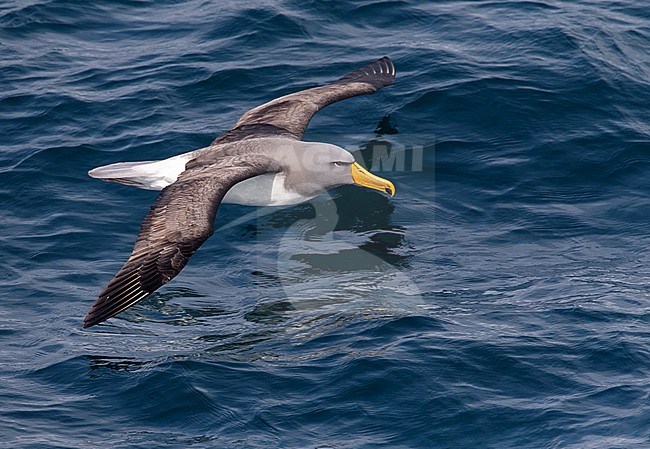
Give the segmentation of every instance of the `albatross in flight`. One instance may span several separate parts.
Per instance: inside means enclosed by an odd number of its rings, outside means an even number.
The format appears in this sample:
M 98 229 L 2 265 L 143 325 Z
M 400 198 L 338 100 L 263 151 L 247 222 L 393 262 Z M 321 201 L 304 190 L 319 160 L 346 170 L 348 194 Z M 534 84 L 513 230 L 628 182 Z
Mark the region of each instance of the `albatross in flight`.
M 350 73 L 330 84 L 305 90 L 278 98 L 248 111 L 237 122 L 233 128 L 217 138 L 207 147 L 159 161 L 117 163 L 93 169 L 88 173 L 92 177 L 153 190 L 163 190 L 144 219 L 131 256 L 99 295 L 84 319 L 84 328 L 96 325 L 124 311 L 177 276 L 197 249 L 213 234 L 215 215 L 221 202 L 260 206 L 296 204 L 310 199 L 330 188 L 347 184 L 354 184 L 381 191 L 392 196 L 395 192 L 393 184 L 367 171 L 354 161 L 354 156 L 344 149 L 332 144 L 300 141 L 312 116 L 327 105 L 355 96 L 373 93 L 394 81 L 395 69 L 390 58 L 384 57 Z

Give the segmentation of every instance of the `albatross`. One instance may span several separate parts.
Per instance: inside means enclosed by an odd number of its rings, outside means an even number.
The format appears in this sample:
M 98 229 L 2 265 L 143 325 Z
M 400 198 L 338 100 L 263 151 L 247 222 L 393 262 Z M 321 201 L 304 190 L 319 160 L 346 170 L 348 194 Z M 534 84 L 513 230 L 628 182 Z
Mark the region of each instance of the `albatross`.
M 394 195 L 395 189 L 392 183 L 365 170 L 346 149 L 327 143 L 301 141 L 312 115 L 328 105 L 357 95 L 371 94 L 394 81 L 395 68 L 390 58 L 383 57 L 329 84 L 286 95 L 249 110 L 237 121 L 234 127 L 217 138 L 207 147 L 158 161 L 123 162 L 96 168 L 88 172 L 91 177 L 152 190 L 162 190 L 143 221 L 131 255 L 123 266 L 101 292 L 84 319 L 84 328 L 96 325 L 126 310 L 177 276 L 197 249 L 214 233 L 215 216 L 220 203 L 226 202 L 255 206 L 279 206 L 296 204 L 313 198 L 328 189 L 347 184 L 354 184 Z

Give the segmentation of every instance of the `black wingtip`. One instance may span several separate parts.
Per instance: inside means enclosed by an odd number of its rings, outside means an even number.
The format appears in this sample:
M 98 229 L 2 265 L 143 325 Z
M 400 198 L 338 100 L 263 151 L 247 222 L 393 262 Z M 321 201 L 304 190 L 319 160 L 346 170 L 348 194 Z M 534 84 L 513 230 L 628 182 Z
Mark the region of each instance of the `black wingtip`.
M 385 56 L 346 75 L 338 80 L 338 82 L 351 82 L 349 81 L 364 82 L 373 85 L 376 89 L 392 84 L 396 74 L 396 69 L 390 57 Z
M 103 318 L 103 319 L 97 316 L 94 312 L 94 306 L 86 315 L 84 318 L 83 323 L 83 328 L 85 329 L 96 325 L 99 324 L 109 318 Z
M 124 310 L 111 311 L 107 311 L 103 309 L 97 309 L 94 304 L 91 309 L 87 314 L 84 319 L 83 324 L 84 329 L 97 325 L 117 315 Z
M 97 325 L 109 318 L 107 317 L 103 317 L 99 316 L 96 312 L 96 304 L 95 302 L 84 318 L 83 323 L 83 328 L 85 329 Z

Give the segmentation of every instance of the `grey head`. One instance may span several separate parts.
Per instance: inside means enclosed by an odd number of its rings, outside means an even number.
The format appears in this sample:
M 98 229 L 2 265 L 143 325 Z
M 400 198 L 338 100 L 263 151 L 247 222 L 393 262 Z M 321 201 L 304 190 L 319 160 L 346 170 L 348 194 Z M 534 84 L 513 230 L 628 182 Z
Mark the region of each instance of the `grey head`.
M 271 153 L 273 158 L 279 163 L 285 176 L 285 188 L 307 197 L 312 197 L 319 194 L 328 189 L 342 185 L 355 184 L 374 189 L 393 195 L 395 191 L 392 183 L 365 170 L 360 164 L 356 163 L 353 155 L 348 151 L 336 145 L 325 143 L 287 140 L 282 143 L 280 151 L 277 145 Z
M 311 142 L 295 142 L 289 150 L 283 152 L 281 163 L 285 177 L 285 188 L 307 197 L 314 196 L 330 188 L 353 183 L 350 167 L 355 161 L 353 155 L 345 149 L 332 144 Z

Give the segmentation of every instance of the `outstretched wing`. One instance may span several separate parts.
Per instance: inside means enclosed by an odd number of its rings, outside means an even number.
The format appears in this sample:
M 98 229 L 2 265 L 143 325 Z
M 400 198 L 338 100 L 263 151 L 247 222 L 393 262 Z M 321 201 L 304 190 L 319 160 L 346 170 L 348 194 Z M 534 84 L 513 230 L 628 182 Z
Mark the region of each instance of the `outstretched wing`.
M 395 68 L 390 58 L 384 57 L 348 74 L 331 84 L 305 90 L 278 98 L 248 111 L 240 118 L 233 129 L 214 140 L 212 144 L 226 143 L 251 137 L 276 136 L 282 136 L 301 139 L 313 115 L 321 109 L 333 103 L 355 96 L 373 93 L 385 86 L 392 84 L 395 74 Z
M 187 171 L 181 175 L 177 181 L 164 189 L 144 219 L 131 256 L 99 296 L 88 312 L 84 320 L 84 327 L 90 327 L 106 320 L 124 311 L 175 277 L 185 266 L 192 255 L 214 232 L 214 221 L 217 210 L 226 192 L 239 181 L 274 170 L 268 164 L 247 161 L 237 158 L 226 164 L 224 160 L 219 166 L 205 166 L 200 169 Z

